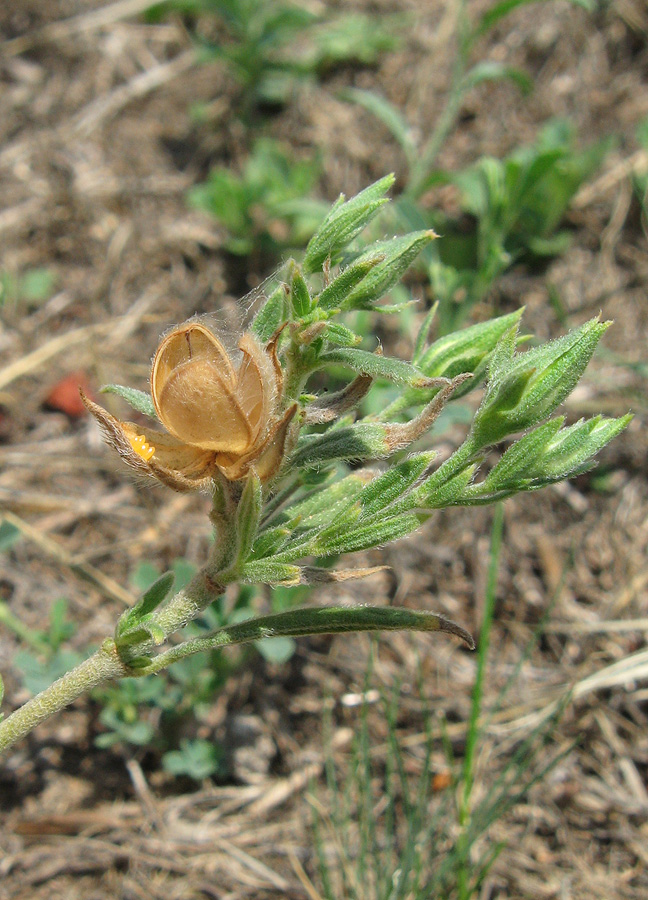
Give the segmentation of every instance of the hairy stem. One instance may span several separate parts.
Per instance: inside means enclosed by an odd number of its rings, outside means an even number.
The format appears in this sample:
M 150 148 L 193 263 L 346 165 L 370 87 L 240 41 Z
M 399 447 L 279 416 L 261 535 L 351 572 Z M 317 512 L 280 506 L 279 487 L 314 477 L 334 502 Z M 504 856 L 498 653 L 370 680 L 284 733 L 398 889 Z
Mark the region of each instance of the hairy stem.
M 106 681 L 129 674 L 126 667 L 119 657 L 114 642 L 108 640 L 90 657 L 74 669 L 63 676 L 0 723 L 0 751 L 9 747 L 30 732 L 36 725 L 70 704 L 80 696 Z

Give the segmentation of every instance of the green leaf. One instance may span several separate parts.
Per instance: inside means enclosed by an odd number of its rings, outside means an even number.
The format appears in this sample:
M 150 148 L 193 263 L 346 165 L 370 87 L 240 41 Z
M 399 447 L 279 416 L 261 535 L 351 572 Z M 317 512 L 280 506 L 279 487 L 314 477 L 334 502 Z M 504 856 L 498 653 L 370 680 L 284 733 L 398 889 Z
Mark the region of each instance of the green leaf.
M 319 356 L 318 364 L 324 366 L 334 364 L 340 364 L 358 373 L 369 375 L 375 378 L 381 378 L 396 384 L 420 387 L 424 386 L 429 380 L 427 376 L 418 369 L 405 361 L 391 357 L 387 357 L 356 348 L 343 348 L 326 351 Z
M 412 130 L 402 115 L 399 109 L 383 97 L 371 91 L 353 88 L 349 88 L 341 92 L 341 97 L 359 105 L 368 111 L 384 124 L 402 149 L 410 166 L 415 162 L 418 150 L 412 136 Z
M 384 259 L 375 265 L 362 282 L 347 295 L 342 305 L 342 309 L 369 309 L 398 282 L 422 249 L 438 236 L 432 231 L 425 230 L 373 244 L 369 250 L 356 259 L 356 263 L 375 258 L 377 254 L 384 255 Z
M 322 338 L 332 344 L 345 347 L 354 347 L 362 341 L 362 337 L 356 334 L 344 325 L 337 322 L 327 322 L 321 333 Z
M 511 12 L 519 7 L 527 5 L 538 0 L 501 0 L 485 12 L 480 18 L 475 31 L 475 36 L 481 36 L 491 29 L 494 25 Z M 579 6 L 589 11 L 593 11 L 596 7 L 595 0 L 569 0 L 574 5 Z
M 330 556 L 374 548 L 401 538 L 409 534 L 419 528 L 421 523 L 419 517 L 413 514 L 402 514 L 346 531 L 341 530 L 334 534 L 330 533 L 323 537 L 319 534 L 311 543 L 311 555 L 322 556 Z
M 516 327 L 524 310 L 520 309 L 512 313 L 491 319 L 451 333 L 440 338 L 423 350 L 417 361 L 418 367 L 429 377 L 446 377 L 450 378 L 467 371 L 475 372 L 476 368 L 491 353 L 505 333 Z M 517 336 L 517 329 L 512 338 Z
M 301 527 L 308 528 L 320 527 L 327 524 L 355 501 L 368 481 L 366 477 L 354 473 L 336 481 L 328 487 L 321 487 L 315 490 L 312 495 L 290 506 L 284 513 L 287 525 L 291 528 Z
M 296 648 L 296 643 L 293 638 L 284 636 L 282 637 L 273 637 L 263 638 L 255 642 L 256 648 L 266 661 L 272 664 L 279 665 L 285 663 L 294 655 Z
M 569 427 L 561 429 L 548 444 L 543 455 L 537 458 L 529 469 L 529 476 L 535 478 L 564 478 L 577 472 L 585 465 L 605 446 L 625 428 L 633 418 L 631 413 L 619 418 L 605 418 L 599 415 L 589 420 L 582 420 Z
M 263 498 L 261 481 L 253 469 L 247 477 L 243 491 L 237 507 L 235 518 L 235 528 L 236 550 L 235 559 L 233 565 L 234 570 L 246 561 L 251 552 L 258 528 L 262 509 Z
M 252 332 L 263 342 L 267 342 L 287 318 L 286 302 L 289 289 L 286 284 L 280 284 L 268 298 L 255 316 L 251 326 Z
M 115 384 L 109 384 L 101 388 L 102 393 L 109 393 L 118 395 L 128 403 L 135 410 L 152 418 L 156 419 L 157 415 L 150 393 L 132 388 Z
M 257 559 L 273 556 L 279 552 L 286 544 L 291 534 L 290 529 L 283 526 L 277 526 L 267 529 L 258 535 L 254 543 L 252 551 L 252 558 Z
M 536 2 L 536 0 L 501 0 L 486 11 L 480 18 L 476 27 L 475 32 L 476 36 L 482 35 L 493 27 L 501 19 L 519 7 L 527 5 L 532 2 Z
M 372 423 L 362 423 L 360 424 L 333 428 L 321 435 L 308 435 L 301 439 L 296 450 L 289 461 L 289 467 L 296 468 L 307 466 L 316 467 L 323 463 L 338 460 L 371 460 L 387 457 L 391 452 L 386 426 Z
M 13 546 L 21 537 L 21 532 L 19 528 L 6 520 L 3 520 L 0 524 L 0 552 L 7 550 Z
M 507 436 L 532 427 L 553 413 L 558 405 L 569 395 L 579 380 L 609 323 L 602 323 L 597 319 L 592 319 L 584 325 L 553 341 L 511 358 L 511 338 L 506 336 L 493 354 L 486 393 L 473 421 L 471 439 L 476 447 L 481 448 L 494 444 Z
M 360 495 L 360 500 L 362 508 L 362 518 L 373 515 L 383 510 L 409 490 L 423 474 L 432 463 L 436 455 L 436 451 L 429 451 L 413 455 L 399 464 L 391 466 L 386 472 L 375 478 L 367 485 L 363 489 Z
M 139 626 L 143 619 L 155 611 L 165 599 L 169 593 L 175 581 L 174 572 L 166 572 L 152 584 L 137 603 L 130 609 L 125 611 L 119 618 L 116 630 L 116 639 L 120 639 L 125 633 Z
M 462 373 L 471 372 L 475 377 L 467 380 L 454 391 L 451 400 L 455 401 L 479 386 L 485 376 L 491 360 L 491 354 L 504 334 L 515 328 L 510 338 L 519 341 L 516 326 L 523 312 L 523 308 L 512 313 L 456 331 L 442 337 L 426 348 L 421 349 L 415 359 L 417 367 L 429 378 L 445 377 L 451 379 Z M 379 416 L 380 420 L 388 420 L 403 411 L 428 401 L 431 395 L 430 390 L 408 389 L 401 392 L 400 396 L 381 412 Z
M 208 636 L 183 643 L 162 654 L 154 660 L 149 668 L 149 672 L 159 671 L 174 662 L 192 654 L 235 644 L 241 644 L 269 637 L 294 637 L 318 634 L 410 630 L 414 631 L 447 633 L 457 635 L 473 650 L 475 645 L 471 635 L 458 625 L 436 614 L 417 610 L 367 606 L 363 607 L 327 607 L 299 609 L 247 620 L 233 625 L 226 626 Z
M 301 572 L 298 566 L 267 560 L 253 560 L 247 562 L 241 569 L 240 582 L 247 584 L 271 584 L 296 585 L 300 583 Z
M 466 75 L 462 83 L 462 89 L 468 90 L 486 81 L 511 80 L 526 94 L 533 88 L 533 81 L 529 75 L 522 70 L 493 61 L 484 61 L 474 66 Z
M 504 454 L 501 459 L 488 475 L 484 483 L 484 489 L 494 491 L 505 489 L 515 480 L 526 477 L 538 459 L 542 457 L 552 439 L 561 428 L 565 417 L 557 417 L 541 425 L 514 443 Z
M 201 781 L 220 771 L 224 764 L 224 754 L 223 749 L 210 741 L 199 739 L 180 739 L 180 750 L 170 751 L 163 754 L 162 759 L 163 768 L 172 775 L 189 777 L 197 781 Z
M 394 184 L 394 175 L 388 175 L 368 187 L 350 200 L 345 202 L 344 194 L 340 196 L 327 215 L 308 244 L 303 262 L 303 270 L 308 274 L 321 270 L 325 261 L 329 257 L 333 258 L 355 238 L 388 201 L 385 195 Z
M 457 474 L 446 480 L 436 477 L 437 473 L 441 473 L 441 469 L 438 470 L 418 488 L 404 498 L 404 503 L 413 507 L 430 510 L 444 508 L 454 505 L 462 505 L 465 491 L 471 483 L 478 465 L 469 465 Z
M 116 639 L 116 644 L 119 654 L 123 657 L 125 662 L 129 663 L 128 657 L 123 655 L 126 650 L 141 644 L 151 642 L 156 645 L 164 641 L 166 636 L 164 630 L 153 621 L 150 616 L 145 619 L 139 619 L 139 624 L 132 628 L 123 630 Z
M 311 310 L 312 303 L 308 287 L 298 266 L 293 262 L 291 266 L 291 282 L 290 287 L 292 306 L 296 319 L 305 318 Z
M 329 310 L 337 308 L 342 308 L 348 295 L 369 273 L 376 265 L 384 260 L 384 254 L 378 253 L 372 257 L 367 257 L 360 261 L 355 261 L 342 270 L 321 292 L 316 299 L 317 306 L 322 309 Z

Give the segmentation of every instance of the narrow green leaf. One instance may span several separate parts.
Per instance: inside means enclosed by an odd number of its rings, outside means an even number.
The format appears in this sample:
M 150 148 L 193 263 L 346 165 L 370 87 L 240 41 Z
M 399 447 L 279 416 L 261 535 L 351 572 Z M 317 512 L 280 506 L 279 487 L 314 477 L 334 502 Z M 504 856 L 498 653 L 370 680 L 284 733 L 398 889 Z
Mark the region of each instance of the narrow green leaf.
M 121 655 L 123 651 L 131 647 L 147 642 L 152 641 L 156 644 L 162 643 L 165 638 L 165 633 L 159 626 L 155 626 L 154 623 L 148 623 L 123 632 L 116 641 L 116 646 Z
M 319 535 L 312 543 L 312 555 L 321 556 L 330 556 L 374 548 L 401 538 L 409 534 L 419 528 L 421 523 L 419 517 L 413 514 L 404 514 L 385 519 L 353 529 L 346 533 L 329 534 L 324 541 Z
M 396 358 L 383 356 L 356 348 L 340 348 L 326 351 L 320 355 L 318 363 L 323 366 L 334 364 L 342 365 L 358 373 L 369 375 L 374 378 L 381 378 L 396 384 L 420 387 L 424 386 L 429 380 L 427 376 L 418 369 L 405 361 Z
M 384 259 L 375 265 L 372 270 L 359 285 L 348 294 L 342 306 L 343 309 L 369 309 L 396 284 L 423 248 L 437 237 L 433 231 L 426 230 L 374 244 L 367 252 L 358 258 L 355 262 L 362 262 L 368 259 L 375 258 L 376 254 L 384 254 Z
M 500 351 L 502 340 L 493 355 L 490 371 L 490 379 L 481 405 L 474 418 L 471 434 L 472 441 L 480 448 L 494 444 L 508 436 L 532 427 L 553 413 L 574 388 L 580 378 L 609 323 L 602 323 L 595 318 L 582 326 L 555 340 L 521 354 L 511 359 L 506 348 Z
M 475 371 L 476 366 L 494 349 L 503 335 L 516 328 L 524 309 L 519 309 L 512 313 L 489 320 L 451 333 L 440 338 L 424 349 L 417 363 L 418 367 L 429 377 L 452 377 L 466 371 Z M 514 335 L 517 341 L 517 330 Z
M 248 562 L 242 567 L 240 579 L 241 583 L 250 584 L 269 584 L 296 585 L 300 583 L 300 568 L 294 565 L 266 560 L 253 560 Z
M 336 481 L 328 487 L 323 487 L 315 490 L 312 495 L 292 505 L 284 512 L 285 522 L 290 528 L 301 527 L 309 528 L 318 527 L 328 522 L 332 516 L 338 513 L 344 504 L 351 505 L 360 494 L 367 481 L 366 476 L 353 473 Z
M 259 524 L 263 502 L 261 481 L 253 469 L 247 477 L 243 491 L 236 510 L 234 526 L 235 526 L 236 553 L 235 557 L 234 568 L 240 566 L 250 555 Z
M 509 80 L 514 82 L 519 87 L 523 93 L 527 93 L 533 88 L 533 79 L 523 70 L 493 61 L 484 61 L 474 66 L 466 75 L 462 83 L 463 90 L 467 90 L 487 81 Z
M 431 612 L 390 607 L 336 607 L 304 608 L 252 619 L 222 628 L 208 636 L 183 643 L 158 656 L 147 669 L 149 673 L 159 671 L 176 661 L 193 654 L 230 645 L 247 643 L 269 637 L 295 637 L 318 634 L 325 634 L 405 630 L 454 634 L 462 639 L 471 650 L 476 646 L 472 636 L 459 625 Z
M 321 292 L 317 298 L 317 306 L 323 309 L 328 310 L 342 307 L 347 296 L 369 273 L 378 263 L 383 262 L 384 254 L 377 254 L 372 257 L 366 258 L 360 262 L 356 261 L 345 268 Z
M 362 341 L 362 337 L 356 334 L 344 325 L 337 322 L 327 322 L 321 334 L 322 338 L 332 344 L 344 347 L 354 347 Z
M 149 393 L 136 389 L 115 384 L 109 384 L 101 388 L 102 393 L 110 393 L 118 395 L 128 403 L 135 410 L 152 418 L 157 418 L 157 414 L 151 397 Z
M 271 294 L 257 313 L 251 325 L 252 332 L 263 342 L 267 342 L 283 322 L 288 318 L 287 314 L 286 303 L 288 289 L 285 284 L 281 284 Z
M 19 540 L 21 536 L 20 528 L 5 520 L 0 523 L 0 552 L 7 550 Z
M 276 555 L 286 544 L 291 534 L 291 530 L 283 526 L 276 526 L 267 529 L 256 537 L 252 551 L 252 556 L 255 560 Z
M 578 471 L 585 465 L 605 446 L 625 428 L 633 418 L 631 413 L 616 419 L 597 416 L 589 420 L 581 421 L 561 430 L 549 444 L 543 456 L 538 458 L 530 473 L 535 478 L 545 477 L 558 478 L 566 477 Z
M 480 18 L 475 31 L 475 36 L 481 36 L 491 29 L 494 25 L 511 12 L 519 7 L 527 5 L 538 0 L 501 0 L 485 12 Z M 574 5 L 579 6 L 589 11 L 595 10 L 595 4 L 594 0 L 569 0 Z
M 412 136 L 412 130 L 401 114 L 400 110 L 385 98 L 371 91 L 353 88 L 344 90 L 341 94 L 342 98 L 358 104 L 377 118 L 385 125 L 404 152 L 409 165 L 415 161 L 418 150 Z
M 524 478 L 532 469 L 537 460 L 541 459 L 545 450 L 560 429 L 564 421 L 564 417 L 555 417 L 524 436 L 507 449 L 498 463 L 491 471 L 485 480 L 484 489 L 495 491 L 505 489 L 516 479 Z
M 474 33 L 479 36 L 485 33 L 504 17 L 517 8 L 528 4 L 536 0 L 501 0 L 487 10 L 480 18 Z
M 442 337 L 426 348 L 415 359 L 417 367 L 429 378 L 441 377 L 452 378 L 462 373 L 471 372 L 475 377 L 467 380 L 453 392 L 452 401 L 455 401 L 478 387 L 485 376 L 492 359 L 491 355 L 498 342 L 507 331 L 518 322 L 523 311 L 521 308 L 513 313 L 453 332 Z M 404 410 L 422 404 L 430 399 L 430 391 L 412 388 L 404 390 L 397 399 L 382 411 L 378 417 L 382 420 L 388 420 Z
M 290 287 L 292 307 L 296 318 L 300 319 L 308 315 L 311 310 L 311 299 L 307 284 L 298 266 L 294 262 L 291 267 L 291 283 Z
M 453 477 L 441 482 L 435 478 L 436 473 L 432 476 L 418 488 L 404 498 L 404 504 L 408 504 L 411 508 L 430 509 L 439 509 L 454 505 L 461 505 L 465 489 L 470 485 L 478 465 L 470 465 Z
M 309 546 L 313 546 L 313 541 L 317 541 L 318 546 L 337 540 L 340 534 L 344 534 L 354 529 L 359 518 L 361 510 L 358 503 L 349 504 L 345 501 L 341 501 L 334 517 L 325 521 L 323 528 L 318 522 L 303 534 L 299 534 L 294 547 L 288 546 L 287 551 L 294 553 L 298 550 L 300 555 L 292 558 L 301 558 L 304 554 L 305 542 L 309 541 Z
M 294 468 L 309 466 L 318 466 L 322 463 L 337 460 L 369 460 L 383 458 L 389 455 L 391 451 L 385 425 L 367 423 L 358 424 L 331 429 L 321 435 L 309 435 L 301 439 L 296 450 L 290 460 L 289 465 Z
M 133 607 L 122 614 L 117 624 L 116 633 L 117 638 L 121 637 L 126 631 L 138 626 L 144 618 L 148 616 L 158 608 L 168 595 L 174 583 L 175 577 L 173 572 L 166 572 L 155 581 L 146 591 L 138 602 Z
M 330 527 L 337 528 L 350 521 L 355 521 L 359 515 L 360 509 L 355 505 L 358 491 L 339 496 L 337 500 L 322 508 L 317 512 L 302 518 L 295 518 L 295 531 L 300 534 L 306 531 L 311 531 Z
M 367 485 L 363 489 L 360 495 L 360 500 L 362 507 L 362 518 L 365 518 L 383 510 L 413 487 L 416 482 L 431 464 L 436 456 L 436 451 L 429 451 L 413 455 L 399 464 L 391 466 L 386 472 L 375 478 Z
M 385 196 L 394 183 L 394 175 L 388 175 L 368 187 L 350 200 L 345 202 L 344 194 L 340 196 L 308 244 L 303 262 L 303 271 L 308 274 L 321 270 L 326 258 L 335 256 L 355 238 L 388 200 Z
M 414 352 L 412 358 L 413 364 L 419 366 L 423 359 L 426 351 L 428 339 L 432 325 L 437 313 L 439 305 L 437 300 L 431 307 L 424 319 L 422 324 L 419 329 L 416 340 Z

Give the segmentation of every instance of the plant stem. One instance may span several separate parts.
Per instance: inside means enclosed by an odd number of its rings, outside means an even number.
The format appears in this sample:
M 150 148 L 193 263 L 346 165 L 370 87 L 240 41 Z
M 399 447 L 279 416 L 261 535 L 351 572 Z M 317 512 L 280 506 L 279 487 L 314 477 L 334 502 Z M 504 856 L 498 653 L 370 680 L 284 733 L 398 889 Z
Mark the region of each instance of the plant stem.
M 129 674 L 126 667 L 119 657 L 114 642 L 108 640 L 90 657 L 74 669 L 64 675 L 0 723 L 0 751 L 9 747 L 27 734 L 39 723 L 70 704 L 80 696 L 103 682 Z
M 481 733 L 480 719 L 482 711 L 483 696 L 496 596 L 496 589 L 503 530 L 503 507 L 500 502 L 496 507 L 491 533 L 491 546 L 483 618 L 478 644 L 477 670 L 472 695 L 471 711 L 467 734 L 462 776 L 463 784 L 459 800 L 458 818 L 461 831 L 457 841 L 460 848 L 457 876 L 458 897 L 462 900 L 468 900 L 472 893 L 469 887 L 469 855 L 472 838 L 470 833 L 471 801 L 475 772 L 475 757 Z
M 472 42 L 472 35 L 466 17 L 465 0 L 461 0 L 457 5 L 457 46 L 453 65 L 452 84 L 448 98 L 431 135 L 420 153 L 418 161 L 412 170 L 404 193 L 406 197 L 418 199 L 425 188 L 426 182 L 431 173 L 431 168 L 447 137 L 454 126 L 460 112 L 465 90 L 464 80 Z

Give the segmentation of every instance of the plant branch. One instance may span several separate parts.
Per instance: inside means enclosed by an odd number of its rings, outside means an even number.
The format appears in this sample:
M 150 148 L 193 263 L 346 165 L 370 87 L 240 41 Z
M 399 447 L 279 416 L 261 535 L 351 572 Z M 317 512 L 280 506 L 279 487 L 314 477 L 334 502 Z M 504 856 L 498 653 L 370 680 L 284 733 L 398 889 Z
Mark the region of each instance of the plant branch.
M 0 751 L 11 746 L 27 734 L 38 724 L 103 682 L 131 674 L 124 663 L 120 659 L 113 641 L 107 639 L 100 649 L 74 669 L 64 675 L 0 723 Z

